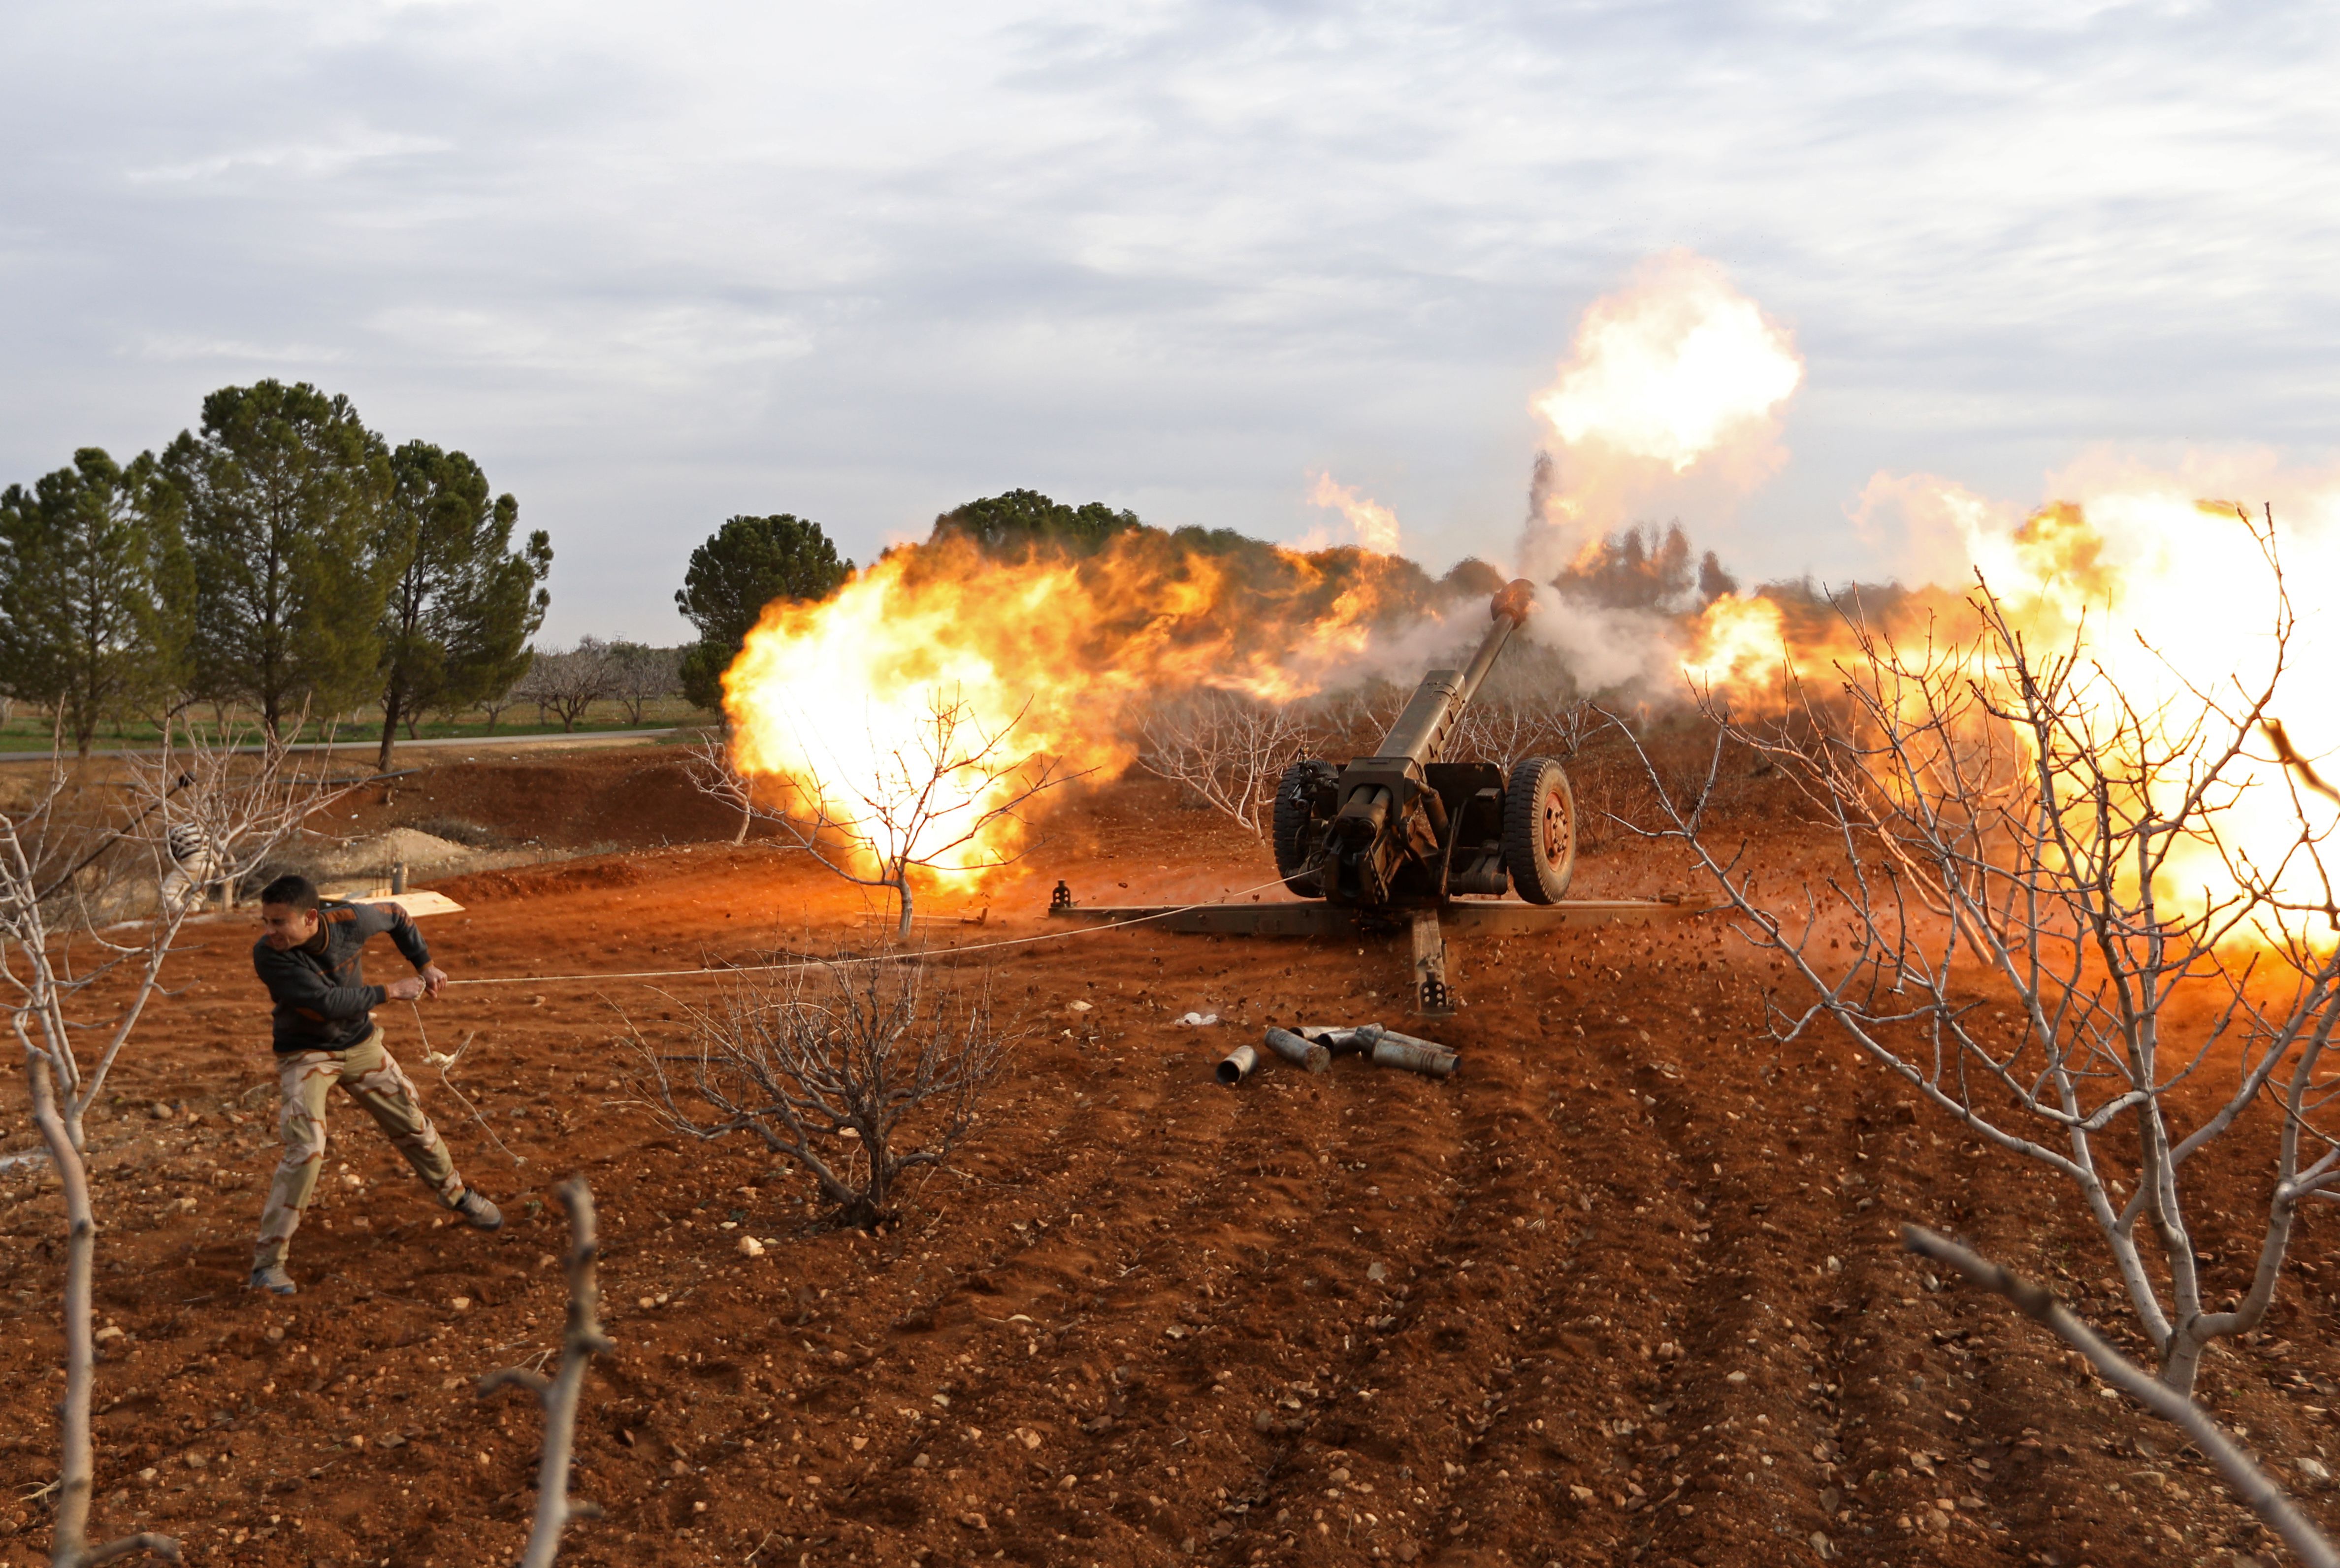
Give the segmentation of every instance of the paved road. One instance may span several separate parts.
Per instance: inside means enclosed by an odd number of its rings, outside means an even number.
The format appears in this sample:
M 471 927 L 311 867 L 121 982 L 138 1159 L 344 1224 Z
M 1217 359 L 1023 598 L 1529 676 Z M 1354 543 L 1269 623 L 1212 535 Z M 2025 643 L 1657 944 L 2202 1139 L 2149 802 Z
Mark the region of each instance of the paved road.
M 530 746 L 594 747 L 642 741 L 683 732 L 688 727 L 671 727 L 610 731 L 440 738 L 396 742 L 397 751 L 428 748 L 462 747 L 477 750 L 500 750 Z M 292 751 L 373 751 L 379 749 L 379 736 L 371 739 L 295 744 Z M 73 753 L 0 751 L 0 766 L 22 762 L 47 762 Z M 92 749 L 91 757 L 107 757 L 154 755 L 155 748 Z M 248 753 L 261 749 L 256 745 L 236 749 Z

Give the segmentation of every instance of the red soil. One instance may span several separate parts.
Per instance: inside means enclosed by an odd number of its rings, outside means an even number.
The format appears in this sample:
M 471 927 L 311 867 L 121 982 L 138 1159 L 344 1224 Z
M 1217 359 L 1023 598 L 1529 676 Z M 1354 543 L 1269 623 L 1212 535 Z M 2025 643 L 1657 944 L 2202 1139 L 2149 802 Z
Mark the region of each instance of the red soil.
M 657 1037 L 675 1004 L 649 986 L 558 981 L 460 989 L 423 1012 L 432 1046 L 471 1045 L 454 1082 L 493 1123 L 494 1142 L 424 1065 L 415 1014 L 395 1005 L 378 1015 L 471 1178 L 506 1207 L 500 1236 L 450 1229 L 376 1132 L 337 1107 L 329 1178 L 292 1251 L 298 1298 L 258 1299 L 240 1288 L 274 1148 L 264 1017 L 240 927 L 203 927 L 97 1120 L 100 1321 L 120 1326 L 98 1374 L 99 1530 L 167 1529 L 202 1563 L 459 1564 L 510 1558 L 527 1532 L 540 1420 L 523 1394 L 474 1398 L 472 1379 L 558 1346 L 563 1231 L 549 1185 L 581 1171 L 602 1206 L 610 1354 L 590 1380 L 576 1490 L 609 1512 L 570 1533 L 571 1563 L 1329 1563 L 1765 1564 L 1835 1558 L 1858 1563 L 2204 1563 L 2274 1548 L 2192 1457 L 1997 1301 L 1932 1282 L 1894 1243 L 1905 1218 L 1959 1232 L 2070 1288 L 2100 1323 L 2117 1323 L 2101 1250 L 2048 1180 L 1989 1156 L 1828 1037 L 1781 1050 L 1762 1031 L 1760 997 L 1775 972 L 1710 919 L 1670 927 L 1454 943 L 1460 1017 L 1423 1029 L 1463 1052 L 1463 1072 L 1443 1084 L 1344 1060 L 1321 1077 L 1276 1065 L 1234 1091 L 1211 1081 L 1215 1057 L 1265 1021 L 1402 1022 L 1403 951 L 1392 941 L 1269 941 L 1090 931 L 982 955 L 1028 1032 L 964 1158 L 909 1188 L 879 1237 L 819 1229 L 808 1186 L 744 1137 L 686 1144 L 624 1098 L 620 1011 Z M 469 909 L 426 928 L 459 978 L 634 970 L 866 938 L 862 902 L 798 857 L 670 840 L 728 838 L 728 823 L 649 752 L 436 763 L 352 827 L 464 814 L 515 835 L 620 851 L 446 886 Z M 1259 845 L 1149 784 L 1124 784 L 1065 802 L 1022 874 L 942 913 L 988 907 L 986 925 L 929 928 L 939 946 L 1043 936 L 1046 888 L 1062 876 L 1086 902 L 1140 901 L 1254 888 L 1271 874 Z M 55 1472 L 61 1219 L 53 1188 L 21 1172 L 0 1185 L 0 1396 L 10 1404 L 0 1563 L 46 1557 L 46 1506 L 24 1495 Z M 2319 1215 L 2307 1221 L 2275 1333 L 2212 1358 L 2206 1393 L 2272 1457 L 2318 1454 L 2340 1365 L 2326 1328 L 2334 1258 Z M 1691 886 L 1668 856 L 1612 838 L 1586 860 L 1579 890 L 1616 897 Z M 2238 1214 L 2264 1202 L 2266 1128 L 2215 1157 Z M 1819 851 L 1754 797 L 1740 808 L 1769 863 L 1785 868 Z M 2252 1261 L 2246 1237 L 2205 1216 L 2212 1281 L 2238 1290 Z M 32 1141 L 14 1075 L 0 1088 L 0 1148 Z M 1232 1020 L 1202 1031 L 1172 1023 L 1191 1008 Z

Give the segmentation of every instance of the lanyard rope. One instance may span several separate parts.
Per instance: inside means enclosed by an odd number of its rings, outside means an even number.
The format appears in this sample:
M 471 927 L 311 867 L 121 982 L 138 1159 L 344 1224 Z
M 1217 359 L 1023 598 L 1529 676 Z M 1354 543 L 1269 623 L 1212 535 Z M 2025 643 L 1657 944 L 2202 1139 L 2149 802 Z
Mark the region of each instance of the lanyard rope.
M 814 960 L 796 959 L 757 965 L 702 966 L 689 968 L 562 975 L 450 978 L 448 987 L 530 985 L 585 981 L 640 980 L 835 968 L 849 965 L 893 961 L 893 954 Z M 936 957 L 951 957 L 1061 940 L 1136 926 L 1197 909 L 1219 906 L 1254 892 L 1283 885 L 1282 876 L 1252 888 L 1236 890 L 1224 898 L 1160 910 L 1124 919 L 1028 937 L 999 940 L 943 949 Z

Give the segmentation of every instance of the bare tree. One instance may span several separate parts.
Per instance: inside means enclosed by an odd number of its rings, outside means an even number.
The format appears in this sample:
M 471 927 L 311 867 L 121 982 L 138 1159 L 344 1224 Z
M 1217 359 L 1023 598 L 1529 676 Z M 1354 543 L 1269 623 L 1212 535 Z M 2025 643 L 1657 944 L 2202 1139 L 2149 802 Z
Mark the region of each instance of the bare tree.
M 527 694 L 528 674 L 532 670 L 536 654 L 531 650 L 528 655 L 529 663 L 518 678 L 501 690 L 492 691 L 481 699 L 476 705 L 486 718 L 488 732 L 492 734 L 502 713 L 511 708 L 532 700 Z M 461 717 L 460 710 L 443 711 L 442 717 L 451 723 Z
M 137 947 L 116 945 L 85 969 L 76 966 L 72 919 L 81 902 L 68 888 L 100 829 L 75 818 L 76 799 L 61 763 L 53 763 L 46 779 L 25 805 L 0 813 L 0 1003 L 22 1055 L 34 1121 L 59 1179 L 66 1225 L 64 1305 L 66 1379 L 60 1417 L 61 1452 L 51 1561 L 60 1568 L 77 1568 L 147 1552 L 177 1561 L 179 1546 L 168 1537 L 142 1533 L 93 1547 L 87 1538 L 94 1472 L 91 1412 L 95 1358 L 91 1312 L 96 1221 L 86 1161 L 84 1117 L 157 985 L 184 910 L 168 902 Z M 74 1048 L 73 1032 L 92 1023 L 75 1008 L 100 978 L 116 974 L 130 986 L 93 1067 L 84 1071 Z
M 1264 835 L 1266 816 L 1286 769 L 1310 751 L 1315 736 L 1292 704 L 1274 703 L 1225 690 L 1205 688 L 1157 700 L 1140 714 L 1140 764 L 1156 775 L 1180 785 L 1210 807 L 1223 812 L 1255 836 Z
M 2234 1492 L 2311 1568 L 2340 1568 L 2340 1552 L 2256 1464 L 2196 1403 L 2119 1354 L 2046 1289 L 1947 1237 L 1915 1226 L 1903 1226 L 1904 1245 L 1910 1251 L 1956 1269 L 1974 1285 L 1996 1292 L 2082 1355 L 2106 1382 L 2181 1430 L 2188 1441 L 2216 1465 Z
M 1036 797 L 1080 775 L 1064 772 L 1056 759 L 1036 750 L 1018 752 L 1010 743 L 1024 713 L 994 729 L 987 729 L 962 694 L 937 689 L 927 694 L 925 715 L 897 739 L 871 733 L 867 752 L 841 760 L 826 736 L 799 735 L 799 770 L 772 780 L 773 801 L 759 809 L 789 840 L 838 876 L 858 886 L 892 889 L 898 904 L 897 940 L 908 941 L 913 930 L 913 872 L 990 869 L 1021 858 L 1011 829 Z
M 647 704 L 680 694 L 679 649 L 655 648 L 626 641 L 610 643 L 607 650 L 610 669 L 610 696 L 625 707 L 630 725 L 642 725 Z
M 164 1535 L 138 1534 L 93 1547 L 86 1539 L 95 1468 L 90 1413 L 95 1365 L 91 1306 L 97 1224 L 87 1161 L 86 1117 L 149 1004 L 161 991 L 163 968 L 194 904 L 172 885 L 193 823 L 213 868 L 230 868 L 292 830 L 322 797 L 319 784 L 289 767 L 296 726 L 283 726 L 274 738 L 225 720 L 226 735 L 183 714 L 166 725 L 163 753 L 134 764 L 131 817 L 91 809 L 58 762 L 22 805 L 0 811 L 0 1008 L 21 1052 L 34 1120 L 59 1180 L 66 1226 L 64 1324 L 66 1360 L 53 1564 L 83 1568 L 144 1552 L 176 1560 L 178 1545 Z M 99 928 L 102 918 L 138 906 L 152 912 L 148 920 Z M 255 751 L 236 752 L 233 736 L 257 733 Z M 94 1058 L 85 1062 L 79 1040 L 94 1042 Z
M 569 1488 L 575 1426 L 585 1376 L 593 1355 L 615 1348 L 602 1331 L 598 1315 L 598 1228 L 590 1189 L 583 1177 L 572 1177 L 556 1186 L 555 1196 L 570 1218 L 572 1240 L 567 1263 L 570 1290 L 560 1370 L 551 1380 L 530 1368 L 508 1367 L 483 1376 L 477 1390 L 481 1398 L 505 1386 L 523 1386 L 536 1397 L 545 1415 L 545 1434 L 540 1463 L 537 1507 L 531 1532 L 521 1559 L 521 1568 L 552 1568 L 565 1527 L 573 1520 L 600 1518 L 602 1511 L 597 1504 L 571 1498 Z
M 635 1031 L 630 1039 L 642 1067 L 642 1093 L 669 1126 L 705 1140 L 745 1129 L 805 1167 L 845 1223 L 869 1228 L 887 1217 L 896 1184 L 909 1169 L 943 1164 L 977 1126 L 979 1098 L 1000 1073 L 1005 1044 L 993 1021 L 987 984 L 964 986 L 921 954 L 896 954 L 742 977 L 707 1006 L 682 1004 L 691 1041 L 687 1055 L 667 1056 Z M 904 1122 L 919 1117 L 919 1144 L 906 1148 Z M 676 1067 L 687 1072 L 687 1086 L 675 1082 Z
M 538 652 L 513 693 L 520 700 L 537 704 L 540 717 L 549 713 L 560 719 L 564 731 L 571 731 L 591 705 L 614 694 L 618 669 L 607 645 L 588 636 L 572 651 Z
M 2340 1147 L 2316 1121 L 2335 1089 L 2319 1079 L 2340 1017 L 2340 948 L 2308 928 L 2340 928 L 2326 856 L 2334 822 L 2282 769 L 2251 754 L 2284 691 L 2293 620 L 2269 525 L 2251 531 L 2268 560 L 2275 612 L 2263 668 L 2203 683 L 2165 666 L 2125 684 L 2091 656 L 2081 630 L 2043 650 L 1984 583 L 1971 599 L 1978 630 L 1963 640 L 1896 640 L 1849 616 L 1856 655 L 1839 663 L 1835 692 L 1813 693 L 1779 721 L 1744 721 L 1710 697 L 1717 739 L 1701 785 L 1675 790 L 1642 752 L 1665 820 L 1653 830 L 1683 842 L 1740 917 L 1739 933 L 1784 958 L 1810 1000 L 1775 1007 L 1774 1033 L 1783 1043 L 1831 1021 L 1864 1053 L 1992 1147 L 2040 1163 L 2074 1186 L 2104 1240 L 2168 1388 L 2190 1397 L 2205 1345 L 2260 1324 L 2276 1295 L 2299 1205 L 2340 1187 Z M 1749 746 L 1778 765 L 1835 838 L 1841 869 L 1790 904 L 1762 895 L 1745 853 L 1725 854 L 1704 816 L 1728 747 Z M 2204 1287 L 2185 1205 L 2187 1164 L 2265 1098 L 2280 1122 L 2250 1285 L 2219 1310 Z M 2234 837 L 2235 807 L 2253 804 L 2255 842 Z
M 300 833 L 310 817 L 358 786 L 331 784 L 332 753 L 325 746 L 303 752 L 293 749 L 302 733 L 302 721 L 295 717 L 273 740 L 254 719 L 228 708 L 205 719 L 190 709 L 165 719 L 158 750 L 126 758 L 133 800 L 144 806 L 137 836 L 142 843 L 159 846 L 172 863 L 164 883 L 164 897 L 184 902 L 213 890 L 233 909 L 242 886 L 281 846 Z
M 1472 704 L 1465 709 L 1457 726 L 1458 738 L 1449 752 L 1453 756 L 1494 761 L 1507 773 L 1516 762 L 1532 755 L 1572 759 L 1581 747 L 1596 711 L 1589 701 L 1532 690 Z

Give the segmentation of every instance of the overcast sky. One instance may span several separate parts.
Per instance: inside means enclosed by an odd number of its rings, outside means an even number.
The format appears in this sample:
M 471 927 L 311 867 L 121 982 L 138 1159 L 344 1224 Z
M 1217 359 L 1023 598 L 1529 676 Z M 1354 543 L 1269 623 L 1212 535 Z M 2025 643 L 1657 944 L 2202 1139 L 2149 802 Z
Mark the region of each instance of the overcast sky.
M 818 520 L 860 559 L 958 501 L 1017 486 L 1284 539 L 1323 527 L 1312 478 L 1321 471 L 1396 510 L 1412 551 L 1433 561 L 1512 550 L 1538 432 L 1528 400 L 1551 382 L 1579 313 L 1653 253 L 1683 246 L 1712 260 L 1794 336 L 1808 372 L 1783 425 L 1789 462 L 1730 516 L 1682 520 L 1750 574 L 1877 571 L 1847 511 L 1874 472 L 1922 470 L 2018 501 L 2091 447 L 2256 444 L 2324 463 L 2340 427 L 2339 55 L 2332 7 L 2016 4 L 1358 5 L 137 5 L 12 0 L 0 14 L 0 480 L 27 481 L 92 442 L 128 454 L 193 423 L 204 391 L 273 374 L 349 393 L 376 429 L 469 451 L 556 543 L 552 634 L 683 638 L 669 601 L 689 548 L 730 512 L 790 511 Z

